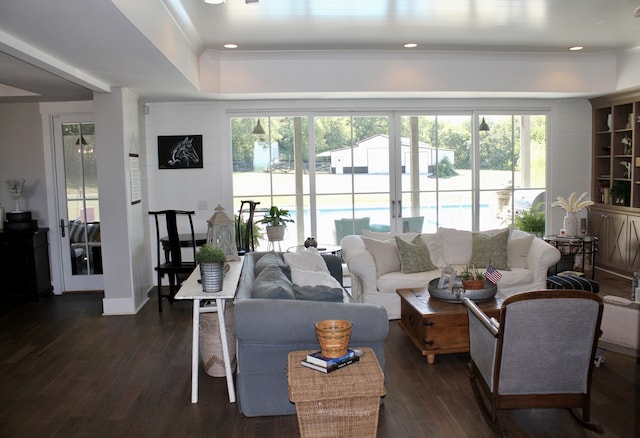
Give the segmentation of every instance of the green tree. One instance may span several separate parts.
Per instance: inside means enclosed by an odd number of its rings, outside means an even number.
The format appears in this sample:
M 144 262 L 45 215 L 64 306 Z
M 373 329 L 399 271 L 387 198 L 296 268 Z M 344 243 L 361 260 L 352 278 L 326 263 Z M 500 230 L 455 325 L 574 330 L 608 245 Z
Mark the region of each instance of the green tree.
M 447 178 L 459 175 L 455 170 L 449 158 L 445 156 L 438 164 L 437 169 L 437 174 L 439 178 Z

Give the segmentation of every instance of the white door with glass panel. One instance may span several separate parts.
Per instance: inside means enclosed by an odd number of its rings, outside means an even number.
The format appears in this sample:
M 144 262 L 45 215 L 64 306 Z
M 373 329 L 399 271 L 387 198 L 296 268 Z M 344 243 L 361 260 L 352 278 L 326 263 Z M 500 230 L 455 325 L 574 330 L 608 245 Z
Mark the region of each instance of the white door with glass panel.
M 51 234 L 60 238 L 61 257 L 63 270 L 63 291 L 103 290 L 102 259 L 99 200 L 97 174 L 95 131 L 95 124 L 90 115 L 54 116 L 54 139 L 57 186 L 57 193 L 59 220 L 57 233 Z

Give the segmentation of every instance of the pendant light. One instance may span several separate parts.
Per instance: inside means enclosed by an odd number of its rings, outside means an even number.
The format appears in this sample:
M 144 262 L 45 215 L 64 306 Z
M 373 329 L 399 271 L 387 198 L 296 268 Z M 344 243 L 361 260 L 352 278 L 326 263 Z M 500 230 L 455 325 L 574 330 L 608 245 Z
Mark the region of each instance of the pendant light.
M 252 134 L 260 135 L 264 135 L 265 133 L 265 131 L 263 127 L 261 126 L 260 121 L 258 118 L 257 124 L 254 128 L 252 132 Z
M 487 123 L 486 122 L 484 117 L 483 117 L 481 122 L 479 126 L 479 131 L 490 131 L 490 129 Z

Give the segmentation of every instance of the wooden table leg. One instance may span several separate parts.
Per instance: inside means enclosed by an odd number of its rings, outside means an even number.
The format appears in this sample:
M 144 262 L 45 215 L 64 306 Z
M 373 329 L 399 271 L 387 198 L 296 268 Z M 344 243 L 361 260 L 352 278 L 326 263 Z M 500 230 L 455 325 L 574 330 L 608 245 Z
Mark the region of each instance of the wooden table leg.
M 433 365 L 435 362 L 435 354 L 428 354 L 427 356 L 427 360 L 428 364 Z

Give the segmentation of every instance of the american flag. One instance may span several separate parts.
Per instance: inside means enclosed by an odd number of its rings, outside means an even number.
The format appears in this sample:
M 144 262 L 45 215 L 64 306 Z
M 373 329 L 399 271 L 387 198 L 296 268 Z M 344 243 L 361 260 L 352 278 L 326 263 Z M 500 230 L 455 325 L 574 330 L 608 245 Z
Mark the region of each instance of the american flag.
M 489 265 L 486 270 L 484 277 L 493 283 L 496 284 L 501 280 L 502 274 L 491 265 Z

